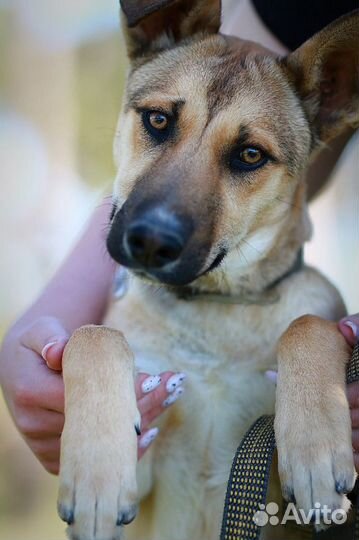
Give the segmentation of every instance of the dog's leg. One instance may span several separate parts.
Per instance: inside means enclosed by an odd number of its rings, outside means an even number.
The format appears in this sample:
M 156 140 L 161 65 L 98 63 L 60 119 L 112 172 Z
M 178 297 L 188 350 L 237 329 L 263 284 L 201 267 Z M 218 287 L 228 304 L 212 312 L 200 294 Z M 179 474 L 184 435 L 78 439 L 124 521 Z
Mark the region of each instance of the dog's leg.
M 332 511 L 340 508 L 347 511 L 351 505 L 345 495 L 353 488 L 355 477 L 351 439 L 351 422 L 345 387 L 346 364 L 350 356 L 349 348 L 333 323 L 308 315 L 294 321 L 280 339 L 278 354 L 278 378 L 275 427 L 279 462 L 279 470 L 283 493 L 286 499 L 296 501 L 297 507 L 307 512 L 320 504 L 322 508 L 326 505 Z
M 136 429 L 139 429 L 140 417 L 137 407 L 134 386 L 134 368 L 133 357 L 121 332 L 105 327 L 85 326 L 75 332 L 66 347 L 63 360 L 63 372 L 65 388 L 65 424 L 61 442 L 60 486 L 59 490 L 58 509 L 61 518 L 69 524 L 68 535 L 73 540 L 118 540 L 121 536 L 121 525 L 128 523 L 135 517 L 137 493 L 136 478 L 137 450 Z

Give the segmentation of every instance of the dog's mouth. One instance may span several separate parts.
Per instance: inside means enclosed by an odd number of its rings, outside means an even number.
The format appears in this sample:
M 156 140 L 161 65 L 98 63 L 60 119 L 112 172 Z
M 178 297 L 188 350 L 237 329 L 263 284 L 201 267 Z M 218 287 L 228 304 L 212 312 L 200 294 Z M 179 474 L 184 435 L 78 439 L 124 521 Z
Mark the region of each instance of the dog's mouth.
M 148 282 L 172 286 L 174 287 L 185 286 L 189 285 L 198 279 L 210 273 L 220 266 L 227 254 L 227 249 L 221 248 L 219 252 L 209 266 L 186 281 L 178 277 L 179 269 L 174 276 L 161 274 L 157 272 L 150 271 L 144 268 L 127 267 L 134 275 Z M 187 276 L 190 269 L 182 268 L 182 270 Z
M 208 268 L 203 271 L 198 277 L 204 276 L 205 275 L 211 272 L 220 266 L 227 254 L 227 249 L 223 248 L 221 248 L 219 252 L 213 261 Z

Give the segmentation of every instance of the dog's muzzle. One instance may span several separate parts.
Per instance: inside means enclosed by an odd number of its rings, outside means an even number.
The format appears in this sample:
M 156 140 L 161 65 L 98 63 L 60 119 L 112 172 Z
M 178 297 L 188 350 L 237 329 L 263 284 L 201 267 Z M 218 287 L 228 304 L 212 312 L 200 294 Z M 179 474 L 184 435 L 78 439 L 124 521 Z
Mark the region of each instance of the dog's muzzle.
M 113 221 L 107 241 L 107 249 L 114 260 L 141 275 L 154 278 L 155 280 L 170 284 L 178 284 L 182 281 L 187 282 L 195 278 L 196 265 L 192 265 L 188 259 L 193 260 L 187 249 L 191 239 L 193 230 L 192 220 L 187 216 L 181 217 L 161 207 L 156 206 L 146 210 L 133 212 L 130 217 L 126 211 L 121 211 L 117 213 Z
M 163 221 L 153 220 L 149 216 L 132 222 L 125 232 L 124 239 L 124 248 L 128 259 L 145 270 L 149 271 L 163 269 L 167 266 L 175 263 L 180 258 L 186 242 L 186 239 L 181 226 L 177 220 Z

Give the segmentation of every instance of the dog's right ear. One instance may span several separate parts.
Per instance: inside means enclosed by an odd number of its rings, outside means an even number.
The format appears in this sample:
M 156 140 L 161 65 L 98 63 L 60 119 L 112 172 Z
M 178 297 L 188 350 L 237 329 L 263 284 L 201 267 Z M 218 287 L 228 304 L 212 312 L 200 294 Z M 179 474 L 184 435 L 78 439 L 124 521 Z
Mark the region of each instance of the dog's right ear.
M 221 12 L 221 0 L 120 0 L 121 5 L 125 20 L 123 26 L 127 44 L 128 55 L 132 61 L 158 52 L 171 47 L 182 40 L 206 34 L 213 34 L 218 32 L 220 26 Z

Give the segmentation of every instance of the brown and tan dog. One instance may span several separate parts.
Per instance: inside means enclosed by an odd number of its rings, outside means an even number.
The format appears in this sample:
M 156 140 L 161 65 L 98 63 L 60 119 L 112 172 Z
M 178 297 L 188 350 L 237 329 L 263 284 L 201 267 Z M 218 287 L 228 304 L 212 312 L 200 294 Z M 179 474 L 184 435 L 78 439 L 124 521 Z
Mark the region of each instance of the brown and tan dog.
M 214 540 L 218 538 L 226 484 L 235 448 L 252 422 L 261 414 L 274 412 L 275 395 L 263 372 L 278 365 L 279 375 L 276 403 L 276 432 L 280 478 L 284 495 L 307 512 L 317 502 L 330 508 L 350 508 L 346 493 L 352 488 L 355 477 L 352 454 L 350 417 L 345 392 L 345 366 L 350 352 L 333 322 L 345 314 L 339 293 L 316 270 L 300 265 L 300 249 L 311 233 L 307 214 L 304 177 L 308 162 L 318 146 L 358 119 L 358 12 L 349 14 L 320 32 L 288 57 L 280 60 L 259 45 L 219 34 L 220 0 L 121 0 L 128 24 L 125 30 L 131 66 L 115 149 L 118 171 L 114 192 L 115 207 L 107 247 L 114 259 L 131 270 L 130 286 L 125 298 L 111 304 L 103 327 L 87 326 L 76 331 L 66 348 L 63 364 L 65 386 L 66 420 L 62 440 L 59 513 L 68 524 L 72 540 L 114 540 L 122 537 L 122 526 L 135 517 L 137 500 L 142 500 L 140 515 L 126 531 L 126 538 L 140 540 Z M 135 368 L 155 374 L 167 369 L 188 372 L 188 396 L 163 416 L 159 438 L 137 468 L 136 429 L 140 423 L 134 391 Z

